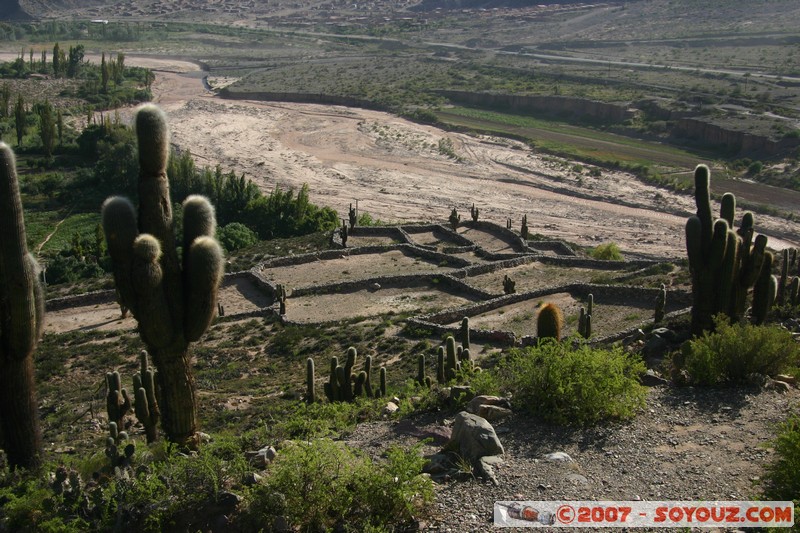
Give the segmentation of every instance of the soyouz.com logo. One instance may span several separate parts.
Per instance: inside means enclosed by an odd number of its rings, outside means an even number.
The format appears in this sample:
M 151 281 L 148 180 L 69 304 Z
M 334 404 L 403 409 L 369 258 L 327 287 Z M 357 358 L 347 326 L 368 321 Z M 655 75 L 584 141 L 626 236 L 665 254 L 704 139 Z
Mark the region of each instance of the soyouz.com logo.
M 494 525 L 500 527 L 715 527 L 792 527 L 794 523 L 794 505 L 788 501 L 569 501 L 501 501 L 494 504 Z

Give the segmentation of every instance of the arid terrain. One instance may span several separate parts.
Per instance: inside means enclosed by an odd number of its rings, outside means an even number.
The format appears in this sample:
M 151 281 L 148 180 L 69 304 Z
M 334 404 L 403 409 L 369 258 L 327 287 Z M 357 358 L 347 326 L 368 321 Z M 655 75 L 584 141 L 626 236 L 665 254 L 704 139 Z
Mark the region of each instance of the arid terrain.
M 480 208 L 482 218 L 501 223 L 511 217 L 515 228 L 524 213 L 528 215 L 531 232 L 589 247 L 614 240 L 623 251 L 643 256 L 676 258 L 684 255 L 683 228 L 686 217 L 694 211 L 693 199 L 641 183 L 628 173 L 603 170 L 600 177 L 589 176 L 585 169 L 578 175 L 569 161 L 538 155 L 521 143 L 512 140 L 447 132 L 376 111 L 321 105 L 222 100 L 204 88 L 198 65 L 185 61 L 130 57 L 128 63 L 157 69 L 153 100 L 166 110 L 172 130 L 172 142 L 180 149 L 190 151 L 200 165 L 221 165 L 223 170 L 244 173 L 264 190 L 309 184 L 312 200 L 346 214 L 348 205 L 357 201 L 360 209 L 385 222 L 445 221 L 453 205 L 466 216 L 472 203 Z M 756 227 L 770 237 L 771 247 L 797 246 L 798 223 L 759 214 Z M 451 138 L 458 160 L 443 155 L 436 149 L 441 138 Z

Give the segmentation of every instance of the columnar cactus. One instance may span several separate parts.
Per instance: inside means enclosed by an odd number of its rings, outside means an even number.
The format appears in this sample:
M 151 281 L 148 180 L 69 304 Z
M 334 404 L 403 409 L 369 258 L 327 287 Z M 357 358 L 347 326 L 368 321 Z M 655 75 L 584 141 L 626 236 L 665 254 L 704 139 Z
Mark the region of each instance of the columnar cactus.
M 667 295 L 666 286 L 662 283 L 659 290 L 655 300 L 655 304 L 654 323 L 657 324 L 664 320 L 666 304 L 666 297 Z
M 140 372 L 133 375 L 133 380 L 135 401 L 134 410 L 137 418 L 142 424 L 145 430 L 146 438 L 148 443 L 156 442 L 157 437 L 157 429 L 160 418 L 160 412 L 156 398 L 157 396 L 156 389 L 155 370 L 148 363 L 148 355 L 146 350 L 142 350 L 140 354 Z
M 794 277 L 790 285 L 789 294 L 789 301 L 792 307 L 797 306 L 800 302 L 800 277 Z
M 5 451 L 10 467 L 36 468 L 41 464 L 42 443 L 40 434 L 34 377 L 33 354 L 41 335 L 44 319 L 44 305 L 43 290 L 39 280 L 39 267 L 32 255 L 28 253 L 25 229 L 14 155 L 8 146 L 0 141 L 0 443 Z
M 363 370 L 354 376 L 352 371 L 358 353 L 354 347 L 350 347 L 347 352 L 347 358 L 344 365 L 339 365 L 338 358 L 334 356 L 331 360 L 329 381 L 324 384 L 325 393 L 330 402 L 352 402 L 356 397 L 365 396 L 370 398 L 384 396 L 386 392 L 386 373 L 385 368 L 381 367 L 379 389 L 373 389 L 371 382 L 372 356 L 366 356 Z
M 379 373 L 379 397 L 384 398 L 387 396 L 386 379 L 386 367 L 382 366 Z M 430 378 L 426 378 L 427 383 L 430 384 Z
M 164 114 L 154 105 L 145 105 L 136 114 L 136 128 L 139 150 L 139 204 L 138 215 L 130 201 L 121 197 L 108 198 L 103 204 L 102 219 L 116 284 L 122 303 L 131 310 L 138 322 L 140 334 L 157 369 L 158 401 L 162 415 L 162 426 L 168 439 L 183 447 L 194 448 L 198 446 L 197 405 L 194 378 L 191 371 L 189 345 L 205 332 L 214 317 L 218 289 L 223 276 L 224 260 L 221 247 L 214 237 L 216 222 L 213 208 L 204 197 L 189 196 L 183 203 L 183 260 L 178 257 L 172 223 L 172 206 L 166 169 L 169 152 L 169 137 Z
M 124 417 L 130 410 L 131 406 L 131 402 L 127 393 L 126 389 L 121 387 L 121 378 L 118 371 L 106 373 L 106 383 L 107 387 L 106 404 L 108 418 L 109 422 L 115 422 L 118 428 L 124 427 Z
M 282 284 L 277 284 L 275 292 L 275 297 L 279 304 L 279 315 L 283 317 L 286 313 L 286 306 L 287 294 L 285 288 Z
M 457 211 L 457 210 L 454 206 L 453 208 L 450 215 L 448 220 L 449 220 L 451 227 L 453 231 L 457 231 L 456 230 L 460 222 L 461 218 Z
M 783 306 L 786 300 L 786 292 L 788 285 L 789 259 L 789 248 L 783 250 L 782 255 L 781 274 L 777 288 L 777 303 L 779 306 Z
M 505 294 L 512 294 L 516 292 L 515 285 L 515 281 L 506 274 L 503 280 L 503 289 Z
M 351 203 L 349 207 L 349 211 L 348 216 L 349 217 L 350 229 L 352 229 L 356 226 L 357 220 L 357 214 L 356 210 Z
M 309 357 L 306 362 L 306 386 L 307 390 L 306 397 L 306 401 L 310 404 L 316 403 L 315 378 L 315 369 L 314 362 L 313 358 Z
M 695 170 L 695 197 L 697 209 L 696 215 L 689 218 L 686 225 L 686 241 L 692 280 L 693 305 L 692 310 L 692 331 L 696 336 L 713 329 L 713 316 L 723 312 L 733 321 L 739 321 L 744 316 L 748 291 L 758 278 L 764 261 L 767 238 L 760 234 L 753 240 L 753 215 L 748 212 L 744 213 L 738 230 L 734 232 L 731 224 L 735 214 L 735 197 L 729 193 L 723 197 L 720 218 L 713 222 L 710 198 L 710 172 L 707 166 L 699 165 Z
M 469 318 L 464 316 L 461 323 L 461 343 L 463 349 L 467 350 L 471 348 L 470 341 L 470 333 Z
M 446 383 L 445 360 L 445 350 L 443 346 L 439 346 L 437 350 L 437 381 L 440 385 Z
M 444 372 L 446 381 L 449 381 L 455 379 L 460 366 L 458 360 L 455 339 L 451 336 L 446 339 L 446 362 Z
M 420 387 L 424 387 L 426 384 L 425 359 L 425 354 L 419 354 L 417 360 L 417 382 Z
M 344 220 L 342 220 L 342 225 L 339 230 L 340 240 L 341 238 L 342 247 L 346 247 L 347 246 L 348 234 L 348 229 L 346 224 Z
M 520 235 L 523 240 L 527 240 L 529 236 L 529 230 L 527 222 L 527 215 L 523 215 L 520 233 Z
M 474 222 L 477 222 L 479 218 L 479 210 L 475 205 L 473 202 L 470 212 L 471 216 L 471 217 Z
M 563 316 L 559 307 L 552 303 L 548 303 L 543 305 L 539 312 L 537 319 L 537 335 L 540 339 L 545 338 L 552 338 L 559 342 L 561 338 L 561 330 L 563 322 Z
M 771 308 L 775 301 L 778 288 L 778 282 L 776 277 L 771 274 L 773 261 L 773 254 L 770 252 L 765 252 L 762 267 L 753 290 L 752 321 L 755 325 L 760 325 L 764 323 Z

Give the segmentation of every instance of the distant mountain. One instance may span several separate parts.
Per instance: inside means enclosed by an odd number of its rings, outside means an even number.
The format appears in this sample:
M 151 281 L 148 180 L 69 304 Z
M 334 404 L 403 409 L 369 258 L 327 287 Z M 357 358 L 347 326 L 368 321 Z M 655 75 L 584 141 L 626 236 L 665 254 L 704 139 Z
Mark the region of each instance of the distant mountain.
M 437 9 L 447 10 L 460 9 L 480 9 L 503 8 L 514 8 L 527 7 L 539 5 L 570 4 L 585 3 L 585 0 L 423 0 L 418 4 L 410 9 L 414 11 L 433 11 Z
M 0 3 L 0 20 L 26 20 L 31 17 L 22 9 L 18 0 L 3 0 Z

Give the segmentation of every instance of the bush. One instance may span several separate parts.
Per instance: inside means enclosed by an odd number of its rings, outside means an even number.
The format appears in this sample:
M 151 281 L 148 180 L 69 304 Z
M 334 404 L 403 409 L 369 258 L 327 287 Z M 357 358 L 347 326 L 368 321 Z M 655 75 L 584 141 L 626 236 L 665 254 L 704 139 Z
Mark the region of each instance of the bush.
M 270 524 L 269 517 L 284 515 L 292 525 L 303 531 L 312 531 L 345 528 L 349 531 L 362 531 L 370 527 L 376 528 L 406 524 L 427 504 L 433 500 L 433 489 L 430 479 L 420 475 L 424 460 L 416 449 L 406 451 L 396 448 L 390 449 L 385 462 L 375 463 L 341 443 L 326 439 L 318 439 L 310 442 L 291 442 L 281 450 L 269 471 L 266 483 L 255 490 L 249 506 L 249 518 L 256 524 Z
M 646 391 L 637 378 L 646 371 L 644 364 L 638 356 L 629 354 L 618 348 L 608 350 L 591 348 L 585 345 L 573 348 L 567 344 L 546 340 L 535 347 L 511 350 L 506 361 L 500 364 L 497 371 L 500 388 L 513 393 L 515 404 L 533 414 L 553 423 L 562 424 L 589 425 L 608 419 L 628 419 L 633 417 L 637 409 L 644 406 Z
M 768 500 L 777 501 L 786 501 L 793 500 L 795 505 L 795 517 L 797 517 L 798 507 L 800 503 L 800 460 L 800 415 L 793 415 L 779 427 L 779 432 L 775 440 L 771 443 L 775 450 L 775 459 L 766 468 L 766 473 L 764 483 L 764 495 Z
M 622 261 L 623 257 L 617 244 L 613 242 L 608 243 L 597 246 L 590 254 L 591 257 L 595 259 L 601 260 Z
M 675 370 L 687 372 L 689 383 L 704 385 L 746 382 L 752 374 L 775 375 L 800 364 L 800 351 L 790 332 L 775 326 L 756 326 L 749 324 L 739 324 L 731 325 L 726 318 L 719 316 L 715 318 L 715 333 L 707 333 L 686 343 L 680 353 L 673 356 L 672 363 Z
M 221 228 L 217 231 L 217 237 L 220 243 L 225 249 L 229 253 L 252 245 L 258 242 L 258 235 L 253 231 L 243 224 L 235 222 L 227 225 Z

